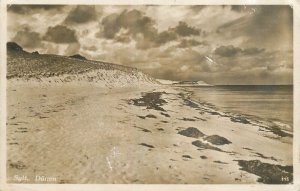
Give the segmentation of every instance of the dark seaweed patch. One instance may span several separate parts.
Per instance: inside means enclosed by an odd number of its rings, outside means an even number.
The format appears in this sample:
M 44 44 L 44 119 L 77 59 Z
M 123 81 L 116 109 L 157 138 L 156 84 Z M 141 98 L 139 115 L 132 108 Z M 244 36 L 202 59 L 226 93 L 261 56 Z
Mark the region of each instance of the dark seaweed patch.
M 219 151 L 223 152 L 224 151 L 216 147 L 210 145 L 206 143 L 204 143 L 199 140 L 196 141 L 192 142 L 193 145 L 201 149 L 208 149 L 212 150 Z
M 215 145 L 219 145 L 230 144 L 231 142 L 225 138 L 217 135 L 213 135 L 209 136 L 203 139 Z
M 186 129 L 178 132 L 178 134 L 188 137 L 198 138 L 204 136 L 204 134 L 196 128 L 192 127 L 189 127 Z
M 293 181 L 293 167 L 291 166 L 285 166 L 277 165 L 266 163 L 262 163 L 261 161 L 257 160 L 246 161 L 244 160 L 236 160 L 241 167 L 242 167 L 241 170 L 254 174 L 260 177 L 257 181 L 260 182 L 267 184 L 285 184 L 292 183 Z
M 236 122 L 246 124 L 250 124 L 250 122 L 246 119 L 242 117 L 232 117 L 230 118 L 232 122 Z
M 183 117 L 185 118 L 183 118 L 179 120 L 188 121 L 197 121 L 195 119 L 187 118 Z
M 210 113 L 212 115 L 221 115 L 219 112 L 211 111 L 207 113 Z
M 279 161 L 275 158 L 273 157 L 268 157 L 260 153 L 256 152 L 257 153 L 253 153 L 255 154 L 259 157 L 266 159 L 270 159 L 275 161 Z
M 155 115 L 149 114 L 145 116 L 137 116 L 142 119 L 151 118 L 157 118 Z
M 147 93 L 140 98 L 138 99 L 132 99 L 129 101 L 133 102 L 133 105 L 140 106 L 144 106 L 148 109 L 152 109 L 160 111 L 166 111 L 160 106 L 162 106 L 168 102 L 163 99 L 161 99 L 161 95 L 165 92 L 150 92 L 152 93 Z
M 182 99 L 184 100 L 184 104 L 192 108 L 199 108 L 199 105 L 195 103 L 188 99 Z
M 278 127 L 277 126 L 274 126 L 270 127 L 264 127 L 276 135 L 280 136 L 281 137 L 293 137 L 292 134 L 287 133 L 283 131 Z

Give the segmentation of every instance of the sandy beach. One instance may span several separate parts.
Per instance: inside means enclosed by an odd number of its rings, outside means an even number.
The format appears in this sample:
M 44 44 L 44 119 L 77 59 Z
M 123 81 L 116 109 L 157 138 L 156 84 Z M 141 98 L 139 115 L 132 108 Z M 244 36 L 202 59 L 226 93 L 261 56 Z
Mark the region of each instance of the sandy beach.
M 270 183 L 283 184 L 292 182 L 292 132 L 288 132 L 268 126 L 262 123 L 223 113 L 207 106 L 193 101 L 189 97 L 189 93 L 183 88 L 164 86 L 150 86 L 114 88 L 100 87 L 92 83 L 81 84 L 75 83 L 28 83 L 20 81 L 8 80 L 7 99 L 7 174 L 9 183 L 89 183 L 106 184 L 110 183 L 157 184 L 229 184 Z

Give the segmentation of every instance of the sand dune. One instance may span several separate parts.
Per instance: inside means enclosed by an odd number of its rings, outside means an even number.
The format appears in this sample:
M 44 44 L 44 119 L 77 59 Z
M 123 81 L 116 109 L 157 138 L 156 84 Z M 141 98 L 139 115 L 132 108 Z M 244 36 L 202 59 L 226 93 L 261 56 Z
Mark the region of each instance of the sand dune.
M 15 43 L 9 42 L 7 45 L 8 50 L 7 61 L 8 61 L 7 68 L 7 80 L 29 83 L 43 82 L 50 83 L 66 83 L 70 82 L 83 83 L 94 83 L 94 85 L 104 87 L 144 86 L 160 84 L 155 79 L 144 73 L 143 73 L 135 68 L 104 62 L 82 59 L 77 56 L 70 57 L 55 55 L 29 53 L 23 50 L 20 46 Z

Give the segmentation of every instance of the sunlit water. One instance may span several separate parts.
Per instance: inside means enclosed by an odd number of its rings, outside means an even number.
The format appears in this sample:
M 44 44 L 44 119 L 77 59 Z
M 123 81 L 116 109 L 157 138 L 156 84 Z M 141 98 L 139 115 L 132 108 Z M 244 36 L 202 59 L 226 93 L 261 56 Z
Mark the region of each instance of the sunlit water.
M 207 102 L 215 106 L 223 111 L 242 114 L 255 117 L 266 120 L 271 121 L 276 121 L 284 123 L 288 125 L 292 128 L 293 120 L 293 86 L 242 86 L 224 86 L 202 87 L 189 87 L 188 89 L 194 92 L 191 98 L 196 101 Z

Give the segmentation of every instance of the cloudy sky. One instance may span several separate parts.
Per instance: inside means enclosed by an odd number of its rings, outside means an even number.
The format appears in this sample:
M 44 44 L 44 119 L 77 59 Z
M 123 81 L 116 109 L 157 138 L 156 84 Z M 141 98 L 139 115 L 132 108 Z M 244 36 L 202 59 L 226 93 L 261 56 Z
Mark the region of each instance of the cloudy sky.
M 110 62 L 135 67 L 157 78 L 173 80 L 203 80 L 212 84 L 292 84 L 293 66 L 293 8 L 287 5 L 249 6 L 139 6 L 113 6 L 69 5 L 65 6 L 59 5 L 9 5 L 8 10 L 8 40 L 16 42 L 28 51 L 37 51 L 41 53 L 67 55 L 80 54 L 90 59 Z

